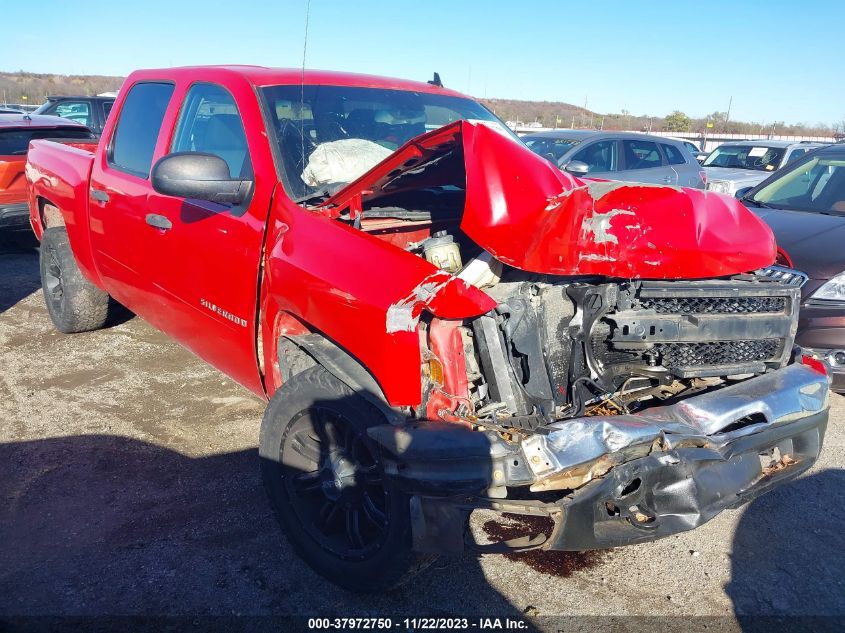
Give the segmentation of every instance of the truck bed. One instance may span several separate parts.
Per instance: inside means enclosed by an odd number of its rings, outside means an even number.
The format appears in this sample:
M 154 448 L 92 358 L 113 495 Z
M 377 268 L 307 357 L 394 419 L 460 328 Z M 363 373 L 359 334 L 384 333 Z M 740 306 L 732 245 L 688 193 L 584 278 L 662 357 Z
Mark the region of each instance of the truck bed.
M 60 209 L 69 233 L 80 233 L 70 236 L 73 244 L 77 238 L 84 243 L 88 243 L 87 208 L 89 179 L 97 146 L 97 140 L 57 139 L 55 140 L 36 140 L 31 143 L 27 158 L 26 177 L 31 184 L 29 196 L 30 213 L 36 237 L 40 240 L 44 230 L 41 214 L 42 204 L 46 201 Z

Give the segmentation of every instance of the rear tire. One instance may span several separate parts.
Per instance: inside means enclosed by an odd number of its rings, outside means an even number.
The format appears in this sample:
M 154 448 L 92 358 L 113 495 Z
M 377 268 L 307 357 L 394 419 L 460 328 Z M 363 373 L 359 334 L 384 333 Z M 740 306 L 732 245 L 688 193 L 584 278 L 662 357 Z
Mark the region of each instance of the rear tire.
M 95 286 L 83 276 L 75 260 L 69 242 L 65 227 L 54 227 L 45 230 L 42 238 L 39 257 L 42 288 L 48 312 L 55 327 L 63 333 L 74 333 L 94 330 L 103 327 L 108 317 L 109 295 Z
M 365 431 L 370 426 L 385 422 L 380 412 L 322 367 L 316 366 L 295 375 L 277 391 L 271 400 L 262 422 L 259 446 L 264 484 L 277 517 L 293 548 L 315 571 L 341 587 L 358 593 L 380 592 L 397 586 L 428 565 L 434 559 L 412 552 L 409 498 L 396 489 L 384 475 L 376 447 Z

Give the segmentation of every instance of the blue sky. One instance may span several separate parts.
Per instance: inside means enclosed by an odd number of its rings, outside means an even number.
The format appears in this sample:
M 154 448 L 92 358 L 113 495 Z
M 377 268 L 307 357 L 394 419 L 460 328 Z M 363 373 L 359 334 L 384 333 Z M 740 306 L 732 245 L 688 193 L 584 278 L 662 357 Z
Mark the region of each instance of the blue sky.
M 684 0 L 574 1 L 311 0 L 306 64 L 310 67 L 371 73 L 425 80 L 437 69 L 447 86 L 478 96 L 573 102 L 599 112 L 663 115 L 677 108 L 695 117 L 726 108 L 733 96 L 732 120 L 836 123 L 845 119 L 845 84 L 840 79 L 845 55 L 837 32 L 845 21 L 845 2 L 838 0 Z M 301 65 L 306 0 L 178 0 L 4 2 L 0 70 L 92 74 L 126 74 L 135 68 L 193 64 L 246 63 L 275 66 Z

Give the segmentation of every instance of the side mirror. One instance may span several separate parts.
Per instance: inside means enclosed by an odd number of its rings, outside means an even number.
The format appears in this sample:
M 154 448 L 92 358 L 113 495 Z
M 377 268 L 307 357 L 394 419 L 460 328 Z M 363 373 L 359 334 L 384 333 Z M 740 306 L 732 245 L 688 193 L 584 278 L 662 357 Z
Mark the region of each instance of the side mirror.
M 152 186 L 156 192 L 164 195 L 212 201 L 217 203 L 237 205 L 243 203 L 250 195 L 253 184 L 253 180 L 232 179 L 227 163 L 216 155 L 197 152 L 177 152 L 166 155 L 156 162 L 151 173 Z
M 742 199 L 747 194 L 755 187 L 751 186 L 747 186 L 745 187 L 739 188 L 735 193 L 735 198 L 740 199 Z
M 564 170 L 569 173 L 578 176 L 586 175 L 589 171 L 589 167 L 586 163 L 577 160 L 573 160 L 565 165 Z

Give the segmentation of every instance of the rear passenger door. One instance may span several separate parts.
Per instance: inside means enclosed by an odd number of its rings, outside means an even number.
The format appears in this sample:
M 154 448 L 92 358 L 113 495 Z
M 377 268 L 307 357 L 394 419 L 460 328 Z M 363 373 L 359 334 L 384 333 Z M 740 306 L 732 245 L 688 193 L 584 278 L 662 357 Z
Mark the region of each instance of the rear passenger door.
M 681 186 L 703 188 L 703 183 L 699 174 L 700 169 L 697 162 L 693 163 L 689 161 L 694 159 L 685 157 L 685 152 L 678 146 L 667 143 L 661 143 L 660 147 L 669 166 L 674 171 L 674 184 Z
M 620 142 L 622 147 L 621 158 L 621 166 L 617 179 L 632 182 L 639 182 L 659 184 L 677 184 L 677 177 L 675 172 L 669 165 L 665 164 L 664 160 L 656 142 L 643 139 L 624 139 Z
M 88 202 L 91 241 L 96 267 L 110 294 L 117 300 L 145 318 L 156 309 L 156 289 L 147 273 L 147 259 L 156 257 L 155 251 L 149 252 L 145 240 L 149 228 L 146 223 L 148 194 L 152 191 L 149 176 L 164 117 L 175 89 L 173 82 L 141 81 L 132 85 L 123 100 L 116 125 L 110 137 L 101 139 L 106 148 L 97 154 L 92 169 Z

